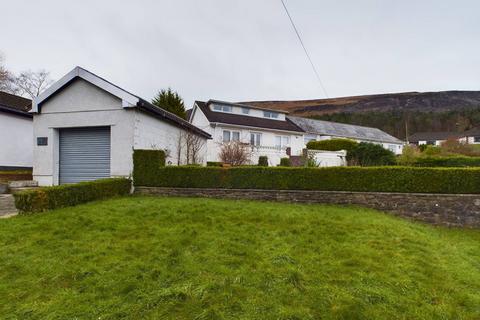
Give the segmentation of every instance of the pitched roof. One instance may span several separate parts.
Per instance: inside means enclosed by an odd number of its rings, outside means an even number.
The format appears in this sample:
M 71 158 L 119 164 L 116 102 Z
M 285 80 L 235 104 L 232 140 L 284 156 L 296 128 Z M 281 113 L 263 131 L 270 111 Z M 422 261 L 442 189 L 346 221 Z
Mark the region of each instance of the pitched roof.
M 462 136 L 464 136 L 460 133 L 456 132 L 418 132 L 408 137 L 408 141 L 411 142 L 416 143 L 420 141 L 429 141 L 444 140 L 458 138 Z
M 76 79 L 80 78 L 106 91 L 122 100 L 122 106 L 125 108 L 137 108 L 157 118 L 168 122 L 178 127 L 192 132 L 208 139 L 211 138 L 210 134 L 200 129 L 183 119 L 174 114 L 162 109 L 139 97 L 106 80 L 87 70 L 77 66 L 63 77 L 42 93 L 41 95 L 34 99 L 31 112 L 34 113 L 41 113 L 41 104 L 47 100 L 57 92 Z
M 371 141 L 393 143 L 403 143 L 402 141 L 377 128 L 374 128 L 333 122 L 297 117 L 288 116 L 288 118 L 307 133 L 323 135 L 331 135 L 331 136 L 348 138 Z
M 27 112 L 30 110 L 32 101 L 28 99 L 15 95 L 8 93 L 0 91 L 0 111 L 18 115 L 31 118 L 32 116 Z
M 261 128 L 276 130 L 299 132 L 303 132 L 303 130 L 296 125 L 291 120 L 286 119 L 286 121 L 263 118 L 223 112 L 215 112 L 210 109 L 209 105 L 219 101 L 213 100 L 209 100 L 208 102 L 196 101 L 195 103 L 205 115 L 207 119 L 211 122 L 250 127 Z M 239 105 L 225 102 L 220 103 L 237 106 Z M 241 105 L 247 107 L 251 106 Z
M 475 127 L 471 129 L 464 132 L 463 132 L 462 136 L 480 136 L 480 127 Z

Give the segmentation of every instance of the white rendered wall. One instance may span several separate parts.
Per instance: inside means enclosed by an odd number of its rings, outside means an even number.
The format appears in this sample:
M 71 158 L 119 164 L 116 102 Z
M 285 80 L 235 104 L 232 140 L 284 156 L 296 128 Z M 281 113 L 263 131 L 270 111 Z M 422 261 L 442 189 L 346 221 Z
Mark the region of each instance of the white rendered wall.
M 167 153 L 166 163 L 174 165 L 186 163 L 186 149 L 184 139 L 180 140 L 181 134 L 186 135 L 185 131 L 167 122 L 161 121 L 148 115 L 141 111 L 137 110 L 135 112 L 135 128 L 134 149 L 142 149 L 165 150 Z M 207 139 L 202 137 L 199 142 L 202 146 L 199 157 L 199 163 L 205 164 L 206 161 Z M 180 142 L 180 162 L 178 156 L 179 144 Z
M 122 108 L 121 100 L 83 80 L 78 79 L 49 99 L 41 105 L 41 113 L 34 115 L 33 127 L 35 140 L 39 137 L 48 137 L 48 146 L 34 146 L 33 177 L 41 185 L 58 185 L 59 147 L 59 129 L 64 128 L 106 126 L 111 126 L 111 176 L 129 176 L 133 168 L 132 158 L 134 123 L 134 111 Z
M 347 165 L 346 157 L 347 153 L 345 150 L 341 151 L 332 151 L 312 150 L 308 150 L 308 156 L 313 158 L 317 166 L 322 167 L 345 166 Z
M 33 122 L 31 118 L 22 117 L 7 113 L 0 112 L 0 166 L 27 167 L 32 167 L 33 145 Z

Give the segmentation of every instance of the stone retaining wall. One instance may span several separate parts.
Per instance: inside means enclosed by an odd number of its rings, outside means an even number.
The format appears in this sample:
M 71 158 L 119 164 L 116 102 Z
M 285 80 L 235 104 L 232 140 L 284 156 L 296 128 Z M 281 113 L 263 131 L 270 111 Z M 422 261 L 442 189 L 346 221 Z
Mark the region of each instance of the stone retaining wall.
M 136 187 L 134 193 L 148 195 L 201 197 L 258 200 L 324 204 L 359 205 L 392 213 L 396 215 L 438 225 L 461 227 L 480 227 L 480 194 L 439 194 L 399 193 L 322 191 L 263 190 L 241 189 L 216 189 L 182 188 Z

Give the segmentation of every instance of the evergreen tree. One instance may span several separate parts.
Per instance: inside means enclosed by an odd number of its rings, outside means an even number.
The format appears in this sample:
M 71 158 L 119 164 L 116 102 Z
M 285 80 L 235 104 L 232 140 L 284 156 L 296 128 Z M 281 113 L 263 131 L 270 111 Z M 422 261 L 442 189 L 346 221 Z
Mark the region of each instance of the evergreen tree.
M 170 87 L 167 90 L 163 89 L 158 92 L 156 96 L 152 100 L 152 104 L 156 106 L 172 113 L 186 120 L 186 112 L 183 100 L 177 92 L 172 91 Z

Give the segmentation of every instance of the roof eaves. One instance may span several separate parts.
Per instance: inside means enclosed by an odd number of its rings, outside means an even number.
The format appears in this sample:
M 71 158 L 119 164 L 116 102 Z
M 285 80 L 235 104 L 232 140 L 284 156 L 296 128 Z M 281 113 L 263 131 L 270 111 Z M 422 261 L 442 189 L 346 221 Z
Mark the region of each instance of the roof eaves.
M 211 135 L 183 119 L 169 112 L 158 107 L 153 105 L 147 101 L 141 98 L 137 104 L 138 108 L 163 119 L 177 126 L 211 140 Z

